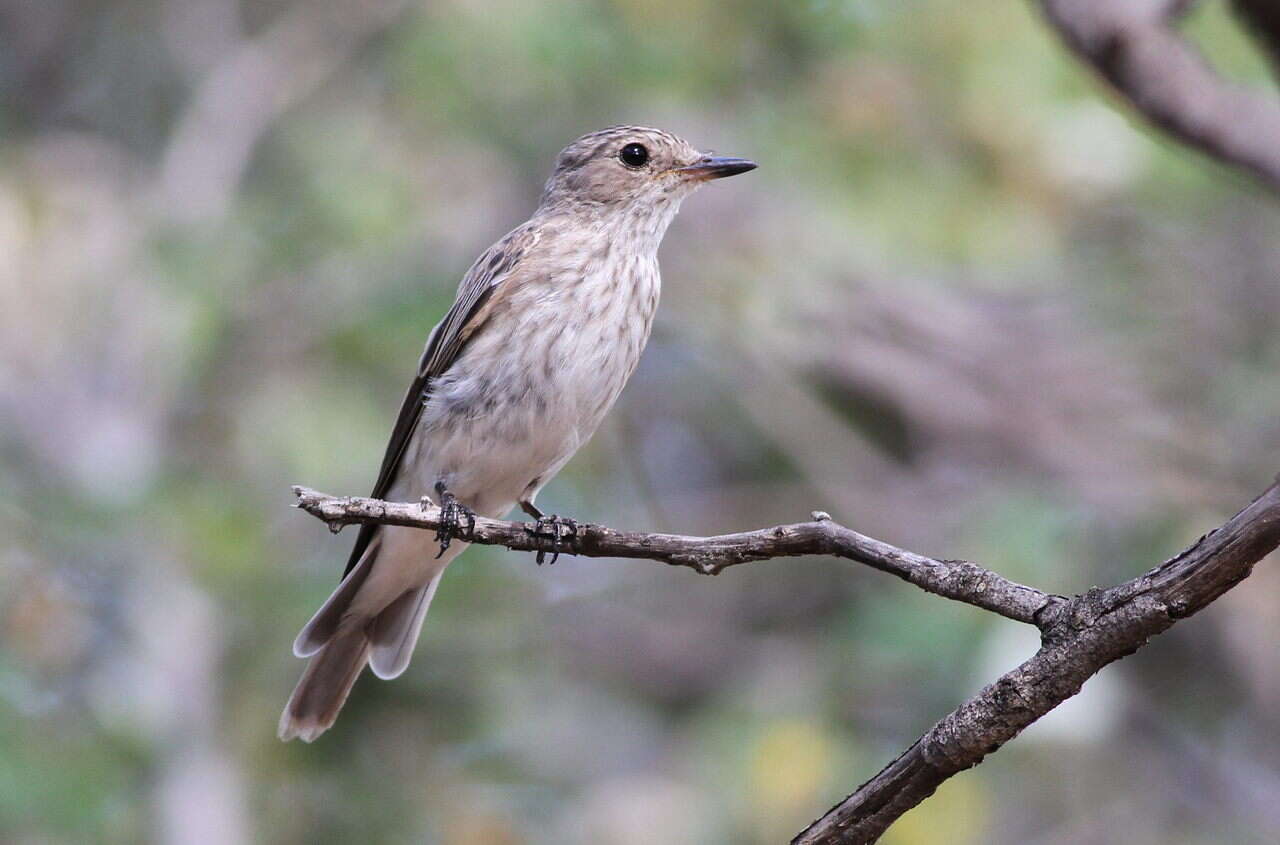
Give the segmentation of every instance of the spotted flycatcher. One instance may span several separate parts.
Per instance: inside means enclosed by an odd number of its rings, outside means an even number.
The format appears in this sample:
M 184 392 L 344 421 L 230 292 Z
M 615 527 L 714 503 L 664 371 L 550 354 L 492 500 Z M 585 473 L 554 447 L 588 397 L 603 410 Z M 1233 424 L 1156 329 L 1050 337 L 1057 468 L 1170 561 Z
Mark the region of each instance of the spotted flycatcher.
M 561 151 L 534 215 L 481 254 L 463 278 L 452 307 L 432 331 L 392 433 L 372 496 L 403 501 L 434 495 L 450 515 L 502 517 L 516 504 L 539 521 L 545 519 L 534 503 L 538 492 L 592 435 L 630 377 L 646 344 L 659 295 L 658 245 L 684 198 L 706 181 L 755 169 L 753 161 L 704 154 L 674 135 L 650 127 L 616 126 L 583 136 Z M 310 661 L 280 717 L 279 738 L 312 741 L 332 725 L 366 662 L 380 679 L 395 678 L 405 671 L 444 569 L 467 545 L 409 527 L 363 525 L 340 584 L 294 640 L 293 652 Z

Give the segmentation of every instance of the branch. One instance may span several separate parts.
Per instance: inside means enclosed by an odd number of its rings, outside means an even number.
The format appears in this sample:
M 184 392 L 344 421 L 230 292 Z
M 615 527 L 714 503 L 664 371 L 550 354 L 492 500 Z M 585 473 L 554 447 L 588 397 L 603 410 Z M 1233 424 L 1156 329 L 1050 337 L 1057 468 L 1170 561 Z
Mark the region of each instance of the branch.
M 968 561 L 932 559 L 866 536 L 833 522 L 827 514 L 815 511 L 812 521 L 710 537 L 619 531 L 599 525 L 579 523 L 573 536 L 562 538 L 562 553 L 592 557 L 645 559 L 691 568 L 704 575 L 716 575 L 728 567 L 747 562 L 784 557 L 823 555 L 845 558 L 897 576 L 928 592 L 979 607 L 1016 621 L 1038 625 L 1038 617 L 1065 600 L 1016 583 Z M 424 498 L 420 503 L 392 503 L 364 497 L 334 497 L 303 487 L 293 487 L 300 508 L 327 523 L 334 532 L 349 523 L 375 523 L 441 530 L 441 509 Z M 515 551 L 555 553 L 554 539 L 534 524 L 476 517 L 473 532 L 468 525 L 450 533 L 459 539 L 486 545 L 501 545 Z
M 1043 645 L 1032 658 L 991 684 L 943 718 L 892 763 L 795 838 L 792 845 L 824 845 L 873 842 L 901 815 L 931 795 L 944 780 L 974 765 L 1081 689 L 1084 682 L 1105 666 L 1140 649 L 1151 638 L 1206 606 L 1251 573 L 1253 565 L 1280 545 L 1280 485 L 1274 485 L 1219 528 L 1205 535 L 1188 549 L 1140 577 L 1106 590 L 1095 589 L 1054 607 L 1043 616 Z
M 1172 28 L 1174 18 L 1192 4 L 1186 0 L 1040 0 L 1046 17 L 1072 50 L 1094 66 L 1143 116 L 1178 140 L 1228 164 L 1253 173 L 1273 189 L 1280 191 L 1280 102 L 1221 79 L 1194 48 Z
M 1253 565 L 1280 545 L 1280 485 L 1278 481 L 1218 529 L 1203 536 L 1193 546 L 1139 577 L 1109 589 L 1094 589 L 1068 600 L 1013 582 L 970 562 L 928 558 L 852 531 L 817 511 L 809 522 L 710 537 L 624 532 L 593 524 L 579 524 L 575 535 L 563 539 L 565 553 L 596 557 L 642 558 L 691 568 L 709 576 L 746 561 L 819 554 L 845 558 L 896 575 L 927 591 L 1039 627 L 1043 644 L 1036 654 L 945 716 L 899 757 L 793 839 L 793 845 L 850 845 L 873 842 L 901 815 L 931 795 L 943 781 L 972 766 L 1080 690 L 1085 681 L 1107 665 L 1138 650 L 1152 637 L 1206 606 L 1250 574 Z M 441 530 L 441 510 L 426 499 L 419 503 L 391 503 L 369 498 L 331 496 L 295 486 L 298 506 L 337 529 L 352 523 L 375 523 Z M 555 552 L 554 541 L 535 524 L 476 518 L 474 526 L 447 530 L 453 536 L 470 542 L 504 546 L 516 551 Z

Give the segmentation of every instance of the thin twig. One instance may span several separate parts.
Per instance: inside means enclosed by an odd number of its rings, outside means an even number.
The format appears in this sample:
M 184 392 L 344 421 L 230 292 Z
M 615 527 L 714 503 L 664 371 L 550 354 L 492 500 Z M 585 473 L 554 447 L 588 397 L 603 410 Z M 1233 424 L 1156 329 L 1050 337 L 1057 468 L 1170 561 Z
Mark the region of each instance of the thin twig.
M 784 557 L 827 555 L 855 561 L 894 575 L 936 595 L 970 604 L 1020 622 L 1032 624 L 1064 600 L 1009 580 L 968 561 L 934 559 L 873 539 L 836 523 L 825 514 L 815 513 L 811 521 L 710 537 L 622 531 L 581 522 L 573 536 L 562 539 L 562 553 L 593 557 L 642 558 L 691 568 L 702 574 L 714 575 L 731 566 L 747 562 Z M 441 510 L 426 500 L 419 503 L 395 503 L 361 497 L 335 497 L 302 487 L 293 487 L 299 507 L 337 529 L 348 523 L 377 523 L 440 530 Z M 454 534 L 469 542 L 504 546 L 514 551 L 554 552 L 553 538 L 539 533 L 535 524 L 476 517 L 474 531 L 460 529 Z

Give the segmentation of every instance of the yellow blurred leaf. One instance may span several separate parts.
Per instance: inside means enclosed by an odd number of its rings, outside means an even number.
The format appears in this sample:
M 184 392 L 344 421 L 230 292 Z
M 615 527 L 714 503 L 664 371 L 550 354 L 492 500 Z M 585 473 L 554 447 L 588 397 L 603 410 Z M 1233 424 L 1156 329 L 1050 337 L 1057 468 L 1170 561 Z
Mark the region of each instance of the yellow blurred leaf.
M 983 836 L 989 813 L 989 803 L 985 782 L 969 773 L 947 781 L 935 794 L 907 813 L 887 831 L 882 840 L 886 845 L 934 845 L 941 842 L 957 845 L 986 841 Z
M 767 825 L 791 823 L 793 817 L 811 810 L 827 781 L 832 764 L 830 744 L 835 740 L 814 723 L 798 720 L 783 720 L 770 725 L 757 740 L 750 756 L 750 789 L 755 810 L 761 823 Z

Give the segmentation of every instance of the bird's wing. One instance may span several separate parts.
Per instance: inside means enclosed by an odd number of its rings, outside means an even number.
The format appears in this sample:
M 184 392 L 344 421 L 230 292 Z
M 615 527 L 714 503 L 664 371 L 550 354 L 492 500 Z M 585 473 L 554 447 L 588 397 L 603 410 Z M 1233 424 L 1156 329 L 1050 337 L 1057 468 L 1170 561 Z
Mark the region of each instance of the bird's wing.
M 443 319 L 433 329 L 428 339 L 414 379 L 406 394 L 388 444 L 376 483 L 371 494 L 372 498 L 384 498 L 396 479 L 402 458 L 429 395 L 430 383 L 452 365 L 470 337 L 483 325 L 492 311 L 493 295 L 538 240 L 537 230 L 526 225 L 515 229 L 484 252 L 470 268 L 460 284 L 455 301 Z M 362 525 L 343 577 L 355 567 L 376 532 L 377 525 Z

